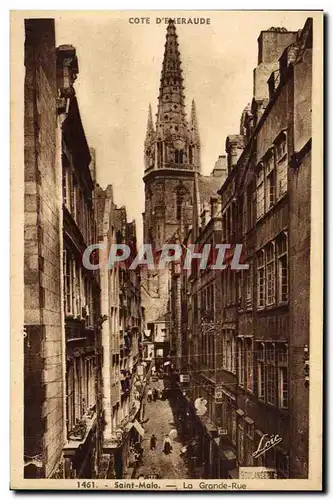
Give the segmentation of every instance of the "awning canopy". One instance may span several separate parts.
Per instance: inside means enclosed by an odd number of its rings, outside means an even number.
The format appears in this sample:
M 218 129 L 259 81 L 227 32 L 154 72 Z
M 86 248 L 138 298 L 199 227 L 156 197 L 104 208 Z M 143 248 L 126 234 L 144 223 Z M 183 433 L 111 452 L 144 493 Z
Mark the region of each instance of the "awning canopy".
M 237 459 L 236 458 L 236 456 L 232 449 L 225 448 L 223 449 L 221 449 L 221 455 L 222 459 L 229 461 Z
M 145 434 L 145 430 L 144 429 L 141 425 L 136 419 L 133 424 L 134 427 L 140 435 L 142 437 L 144 437 Z

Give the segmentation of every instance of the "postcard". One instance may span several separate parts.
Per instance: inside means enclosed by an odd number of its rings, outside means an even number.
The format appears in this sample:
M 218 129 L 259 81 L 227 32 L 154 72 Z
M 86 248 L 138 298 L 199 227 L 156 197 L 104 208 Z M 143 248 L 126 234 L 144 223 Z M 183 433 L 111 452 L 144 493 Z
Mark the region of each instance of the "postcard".
M 11 488 L 15 490 L 209 491 L 322 490 L 323 209 L 323 11 L 63 11 L 11 11 Z

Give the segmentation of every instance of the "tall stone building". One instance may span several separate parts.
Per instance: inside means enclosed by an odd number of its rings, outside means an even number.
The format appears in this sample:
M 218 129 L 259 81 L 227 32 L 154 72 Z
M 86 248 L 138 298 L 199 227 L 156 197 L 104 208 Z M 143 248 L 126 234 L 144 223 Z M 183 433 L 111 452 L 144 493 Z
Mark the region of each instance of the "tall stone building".
M 258 65 L 254 72 L 254 95 L 251 105 L 247 106 L 241 118 L 240 134 L 228 136 L 226 143 L 229 167 L 228 177 L 220 189 L 222 212 L 222 243 L 242 243 L 244 260 L 250 269 L 235 272 L 228 269 L 222 271 L 222 305 L 224 313 L 221 328 L 221 340 L 222 400 L 217 409 L 224 434 L 220 443 L 237 456 L 237 466 L 265 466 L 275 469 L 278 478 L 306 478 L 308 474 L 309 401 L 307 359 L 309 352 L 310 233 L 311 159 L 312 19 L 308 19 L 301 31 L 289 32 L 282 28 L 274 28 L 261 32 L 258 41 Z M 261 456 L 253 456 L 254 450 L 271 435 L 278 435 L 281 442 Z M 235 474 L 234 462 L 225 461 L 221 463 L 222 478 Z
M 30 19 L 25 21 L 25 115 L 24 130 L 25 164 L 24 291 L 24 478 L 97 477 L 101 446 L 101 360 L 99 299 L 99 273 L 85 269 L 81 256 L 88 245 L 95 243 L 97 237 L 94 204 L 95 162 L 90 153 L 82 123 L 73 85 L 78 73 L 78 64 L 75 48 L 69 44 L 56 48 L 54 19 Z
M 65 431 L 63 368 L 63 335 L 61 281 L 61 179 L 57 110 L 56 55 L 54 19 L 33 19 L 25 21 L 25 54 L 24 115 L 24 158 L 25 180 L 24 190 L 25 208 L 24 233 L 24 315 L 25 329 L 24 352 L 24 477 L 51 477 L 61 460 Z
M 167 29 L 165 48 L 159 91 L 156 124 L 153 123 L 151 107 L 149 106 L 148 122 L 144 149 L 145 169 L 143 178 L 145 185 L 145 211 L 143 215 L 144 233 L 144 244 L 151 244 L 157 255 L 164 243 L 174 242 L 177 237 L 181 238 L 192 221 L 193 188 L 195 175 L 200 171 L 200 143 L 195 105 L 193 100 L 189 123 L 186 117 L 184 89 L 178 40 L 174 22 L 170 20 Z M 175 340 L 166 336 L 172 330 L 175 337 L 177 334 L 172 327 L 168 313 L 169 269 L 148 272 L 142 284 L 143 300 L 146 311 L 147 326 L 152 332 L 152 338 L 161 346 L 165 342 L 171 341 L 171 351 L 175 350 Z
M 109 266 L 103 263 L 100 267 L 101 297 L 101 313 L 105 319 L 102 326 L 102 336 L 103 358 L 102 366 L 103 378 L 103 412 L 104 416 L 103 443 L 103 453 L 100 477 L 117 478 L 122 478 L 131 472 L 130 464 L 131 458 L 131 444 L 139 439 L 137 429 L 138 425 L 136 420 L 140 409 L 140 394 L 136 387 L 137 377 L 137 367 L 139 360 L 139 344 L 141 329 L 140 276 L 139 271 L 129 269 L 130 261 L 119 265 Z M 99 243 L 107 250 L 107 256 L 114 245 L 119 244 L 125 244 L 131 247 L 133 256 L 137 255 L 136 244 L 136 230 L 135 221 L 127 222 L 126 207 L 119 207 L 115 204 L 112 185 L 108 185 L 104 191 L 99 185 L 96 189 Z

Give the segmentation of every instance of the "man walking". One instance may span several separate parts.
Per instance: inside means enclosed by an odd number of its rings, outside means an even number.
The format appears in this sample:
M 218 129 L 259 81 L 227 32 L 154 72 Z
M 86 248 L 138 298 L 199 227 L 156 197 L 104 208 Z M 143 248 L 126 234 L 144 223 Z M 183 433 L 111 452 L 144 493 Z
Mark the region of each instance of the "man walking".
M 152 401 L 152 390 L 153 389 L 149 388 L 147 394 L 147 401 L 150 402 Z
M 150 448 L 151 450 L 155 450 L 156 448 L 156 441 L 157 441 L 155 436 L 153 433 L 150 440 Z

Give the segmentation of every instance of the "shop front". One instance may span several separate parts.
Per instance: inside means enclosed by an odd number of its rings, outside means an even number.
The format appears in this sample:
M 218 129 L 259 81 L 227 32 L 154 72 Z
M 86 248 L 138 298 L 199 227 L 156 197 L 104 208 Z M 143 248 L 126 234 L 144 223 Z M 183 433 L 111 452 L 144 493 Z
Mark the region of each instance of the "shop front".
M 141 406 L 139 401 L 133 401 L 128 417 L 115 430 L 110 439 L 106 440 L 103 445 L 103 455 L 109 455 L 109 464 L 107 476 L 108 478 L 121 479 L 131 475 L 134 464 L 134 447 L 136 443 L 140 443 L 144 435 L 144 430 L 139 421 L 139 415 Z

